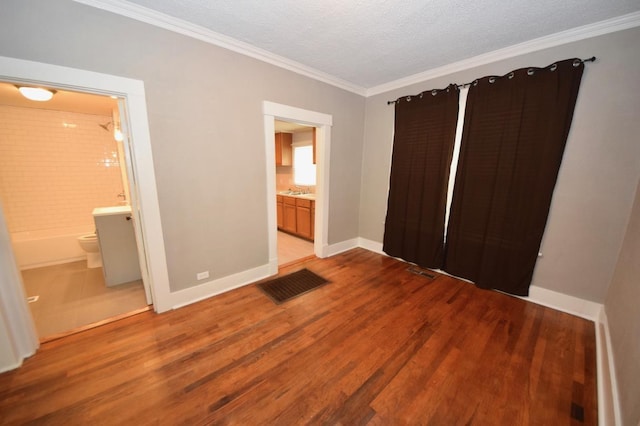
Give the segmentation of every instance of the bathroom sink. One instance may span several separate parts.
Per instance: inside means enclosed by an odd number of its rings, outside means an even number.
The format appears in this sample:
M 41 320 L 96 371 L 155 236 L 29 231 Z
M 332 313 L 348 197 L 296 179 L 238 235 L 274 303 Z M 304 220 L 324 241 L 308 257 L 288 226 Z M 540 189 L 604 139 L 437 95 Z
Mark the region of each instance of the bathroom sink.
M 127 213 L 131 213 L 131 206 L 127 205 L 122 206 L 100 207 L 94 209 L 92 213 L 94 217 L 97 216 L 105 216 L 110 215 Z

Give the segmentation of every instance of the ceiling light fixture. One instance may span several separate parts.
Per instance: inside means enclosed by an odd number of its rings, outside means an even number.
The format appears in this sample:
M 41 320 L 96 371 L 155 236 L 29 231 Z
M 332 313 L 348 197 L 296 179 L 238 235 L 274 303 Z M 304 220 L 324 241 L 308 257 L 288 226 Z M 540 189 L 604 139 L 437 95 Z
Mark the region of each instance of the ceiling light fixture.
M 49 101 L 53 96 L 56 92 L 55 90 L 36 87 L 17 86 L 21 94 L 26 98 L 30 100 L 37 101 Z

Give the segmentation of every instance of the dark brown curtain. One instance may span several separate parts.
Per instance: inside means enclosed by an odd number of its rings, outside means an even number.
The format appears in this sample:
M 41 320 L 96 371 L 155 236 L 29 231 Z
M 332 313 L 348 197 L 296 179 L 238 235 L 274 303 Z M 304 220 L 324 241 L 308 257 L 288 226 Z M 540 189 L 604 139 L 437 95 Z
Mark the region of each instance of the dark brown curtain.
M 520 69 L 502 77 L 485 77 L 472 84 L 468 95 L 460 154 L 447 233 L 445 271 L 472 281 L 482 288 L 492 288 L 518 295 L 527 295 L 545 226 L 554 188 L 571 122 L 584 66 L 580 60 L 564 60 L 545 68 Z
M 443 259 L 444 224 L 448 181 L 455 137 L 458 109 L 459 89 L 451 84 L 448 88 L 398 100 L 395 105 L 395 127 L 388 204 L 383 245 L 383 249 L 387 254 L 430 268 L 441 268 Z

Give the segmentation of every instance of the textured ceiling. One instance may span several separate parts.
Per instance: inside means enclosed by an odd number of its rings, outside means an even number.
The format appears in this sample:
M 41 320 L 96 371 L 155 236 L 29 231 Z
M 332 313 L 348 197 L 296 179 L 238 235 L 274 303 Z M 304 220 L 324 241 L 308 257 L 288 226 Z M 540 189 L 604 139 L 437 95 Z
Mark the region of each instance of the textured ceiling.
M 247 43 L 362 87 L 369 88 L 452 63 L 530 40 L 640 10 L 639 0 L 407 0 L 130 0 L 129 2 L 178 18 Z

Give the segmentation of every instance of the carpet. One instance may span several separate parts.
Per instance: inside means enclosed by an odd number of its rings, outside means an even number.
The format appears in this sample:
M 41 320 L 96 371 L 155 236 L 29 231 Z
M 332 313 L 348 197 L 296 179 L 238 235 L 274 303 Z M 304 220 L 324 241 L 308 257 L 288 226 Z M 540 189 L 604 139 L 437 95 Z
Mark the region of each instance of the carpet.
M 274 303 L 279 304 L 283 303 L 291 299 L 304 294 L 330 282 L 305 268 L 301 270 L 257 285 Z

